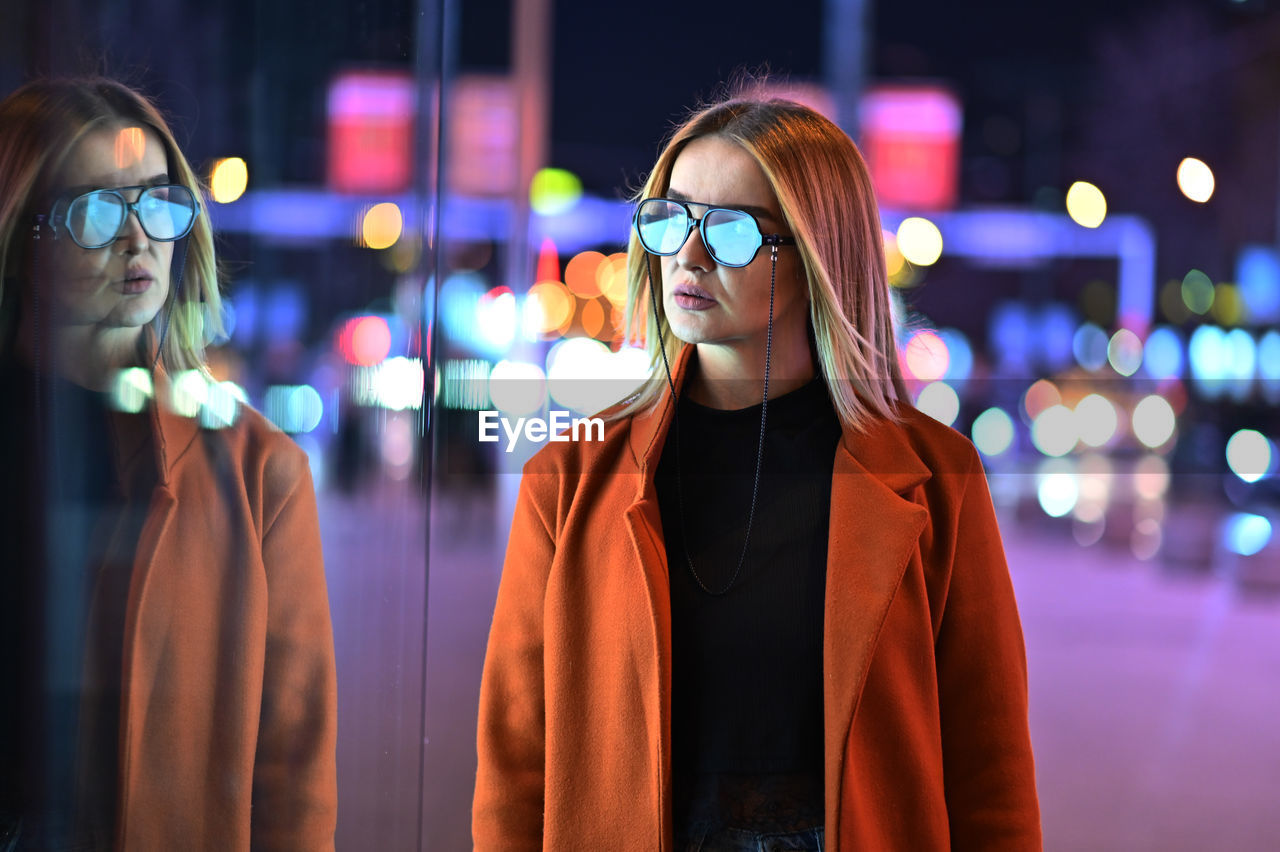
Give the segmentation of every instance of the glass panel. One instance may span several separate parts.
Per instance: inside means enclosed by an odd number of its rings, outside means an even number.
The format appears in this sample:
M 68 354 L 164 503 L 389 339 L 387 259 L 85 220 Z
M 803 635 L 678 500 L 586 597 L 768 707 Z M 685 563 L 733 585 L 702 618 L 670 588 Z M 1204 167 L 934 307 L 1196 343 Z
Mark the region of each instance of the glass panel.
M 339 849 L 463 848 L 456 841 L 437 846 L 424 816 L 425 767 L 428 510 L 431 489 L 433 314 L 437 274 L 443 9 L 436 1 L 323 2 L 303 15 L 279 4 L 59 1 L 15 6 L 0 33 L 0 99 L 39 74 L 75 75 L 115 68 L 164 115 L 199 187 L 200 225 L 184 240 L 152 244 L 136 255 L 51 240 L 34 264 L 4 268 L 0 321 L 0 466 L 17 486 L 4 499 L 0 533 L 21 573 L 14 577 L 4 556 L 5 683 L 23 686 L 0 705 L 0 838 L 19 814 L 27 843 L 80 839 L 100 849 L 123 823 L 126 847 L 322 845 L 331 836 Z M 132 127 L 150 116 L 131 113 L 112 125 L 98 161 L 85 159 L 88 148 L 45 146 L 67 164 L 47 188 L 139 185 L 166 173 L 174 184 L 189 184 L 183 167 Z M 111 239 L 122 218 L 118 197 L 97 193 L 69 211 L 78 237 L 90 245 Z M 180 233 L 192 215 L 181 190 L 143 192 L 138 211 L 157 240 Z M 63 347 L 71 322 L 111 322 L 137 333 L 123 349 Z M 65 140 L 81 109 L 47 110 L 23 126 Z M 40 355 L 14 357 L 14 316 L 23 316 Z M 25 261 L 32 229 L 20 221 L 14 231 Z M 17 307 L 27 284 L 46 297 Z M 211 244 L 223 277 L 214 287 Z M 14 176 L 0 168 L 6 194 Z

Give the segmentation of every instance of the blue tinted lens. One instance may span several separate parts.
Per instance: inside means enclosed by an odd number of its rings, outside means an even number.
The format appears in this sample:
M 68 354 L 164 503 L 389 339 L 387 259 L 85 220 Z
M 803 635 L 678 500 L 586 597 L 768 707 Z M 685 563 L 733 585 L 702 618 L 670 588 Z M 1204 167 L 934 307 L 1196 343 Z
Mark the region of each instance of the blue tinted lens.
M 116 193 L 108 191 L 97 191 L 79 197 L 73 200 L 67 211 L 66 224 L 76 242 L 87 248 L 101 247 L 113 241 L 119 232 L 127 210 L 121 197 Z
M 681 247 L 688 232 L 688 214 L 684 207 L 677 203 L 659 199 L 650 199 L 643 202 L 639 209 L 636 221 L 637 232 L 642 246 L 651 253 L 661 255 L 675 254 Z
M 143 192 L 137 203 L 138 215 L 145 231 L 151 238 L 163 241 L 175 240 L 186 234 L 195 220 L 196 206 L 191 192 L 181 185 L 151 187 Z
M 701 226 L 704 239 L 712 256 L 718 263 L 728 266 L 742 266 L 749 263 L 762 243 L 762 237 L 753 217 L 744 212 L 729 210 L 711 210 L 706 215 Z

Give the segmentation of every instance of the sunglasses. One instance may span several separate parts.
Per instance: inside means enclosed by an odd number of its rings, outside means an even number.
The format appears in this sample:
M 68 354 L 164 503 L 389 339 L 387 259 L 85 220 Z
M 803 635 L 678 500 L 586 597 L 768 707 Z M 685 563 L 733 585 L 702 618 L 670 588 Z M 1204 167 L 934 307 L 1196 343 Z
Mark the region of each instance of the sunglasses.
M 662 198 L 649 198 L 640 202 L 635 211 L 633 224 L 641 246 L 649 253 L 660 256 L 672 256 L 679 252 L 694 227 L 698 227 L 703 242 L 712 259 L 719 265 L 727 267 L 744 267 L 752 262 L 761 246 L 795 245 L 795 238 L 776 234 L 762 234 L 756 219 L 745 211 L 715 207 L 695 202 L 685 202 Z M 701 218 L 693 216 L 690 205 L 708 208 Z
M 54 205 L 49 219 L 56 237 L 63 228 L 78 246 L 85 249 L 96 249 L 110 245 L 123 233 L 129 214 L 135 214 L 142 229 L 149 239 L 163 242 L 179 240 L 190 232 L 201 209 L 190 189 L 181 185 L 153 185 L 94 190 L 70 199 L 60 199 Z M 127 201 L 124 192 L 140 191 L 135 202 Z

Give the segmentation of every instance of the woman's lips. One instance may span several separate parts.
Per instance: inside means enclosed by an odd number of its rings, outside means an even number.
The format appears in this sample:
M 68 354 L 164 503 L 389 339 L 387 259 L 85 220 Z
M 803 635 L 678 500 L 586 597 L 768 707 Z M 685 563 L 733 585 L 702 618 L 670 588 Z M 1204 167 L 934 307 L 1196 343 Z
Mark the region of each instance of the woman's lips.
M 143 293 L 150 289 L 155 280 L 149 273 L 143 272 L 131 272 L 121 283 L 122 292 L 126 295 L 134 295 Z
M 673 299 L 677 305 L 683 309 L 697 311 L 706 310 L 714 306 L 716 302 L 707 291 L 692 285 L 678 285 L 673 292 Z

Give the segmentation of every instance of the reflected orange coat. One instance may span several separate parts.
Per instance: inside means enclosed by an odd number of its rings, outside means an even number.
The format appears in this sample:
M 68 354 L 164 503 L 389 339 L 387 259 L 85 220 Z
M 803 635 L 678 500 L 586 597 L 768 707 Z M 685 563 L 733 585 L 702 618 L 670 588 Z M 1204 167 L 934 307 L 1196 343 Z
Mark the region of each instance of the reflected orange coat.
M 234 427 L 210 430 L 158 403 L 145 416 L 113 420 L 121 481 L 138 482 L 139 466 L 154 463 L 154 480 L 145 469 L 141 480 L 154 482 L 131 578 L 125 619 L 116 846 L 128 850 L 195 849 L 332 849 L 336 818 L 336 682 L 333 643 L 314 492 L 305 453 L 252 409 L 241 407 Z M 164 393 L 163 375 L 157 375 L 157 389 Z
M 985 477 L 973 446 L 956 432 L 911 409 L 900 426 L 880 422 L 867 435 L 845 430 L 834 463 L 824 625 L 825 828 L 830 850 L 1034 850 L 1042 846 L 1028 723 L 1025 657 L 1019 618 Z M 670 850 L 673 846 L 671 811 L 671 621 L 665 547 L 653 478 L 672 413 L 669 396 L 655 413 L 609 424 L 603 442 L 551 443 L 525 466 L 491 631 L 481 690 L 473 835 L 477 850 Z M 688 362 L 688 346 L 675 368 L 678 383 Z

